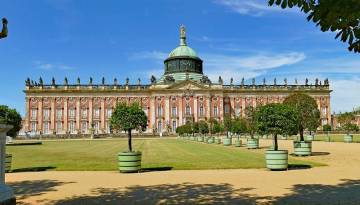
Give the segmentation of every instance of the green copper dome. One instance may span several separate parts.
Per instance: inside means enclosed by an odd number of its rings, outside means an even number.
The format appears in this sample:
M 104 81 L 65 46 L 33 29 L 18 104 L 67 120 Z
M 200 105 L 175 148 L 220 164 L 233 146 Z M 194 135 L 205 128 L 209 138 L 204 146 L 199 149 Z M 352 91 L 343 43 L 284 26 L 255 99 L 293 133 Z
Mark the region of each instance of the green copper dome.
M 191 48 L 185 45 L 181 45 L 179 46 L 172 51 L 171 52 L 168 57 L 173 57 L 182 56 L 193 57 L 198 58 L 197 53 Z

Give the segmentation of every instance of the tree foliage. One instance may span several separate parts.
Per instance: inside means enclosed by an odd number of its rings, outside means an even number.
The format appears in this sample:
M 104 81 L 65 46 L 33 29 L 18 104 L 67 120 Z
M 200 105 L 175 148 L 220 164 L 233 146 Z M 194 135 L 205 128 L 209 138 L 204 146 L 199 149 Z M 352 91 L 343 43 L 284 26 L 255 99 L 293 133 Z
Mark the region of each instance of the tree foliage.
M 327 132 L 332 130 L 332 129 L 331 125 L 327 124 L 323 125 L 323 131 Z
M 199 131 L 201 134 L 205 134 L 209 133 L 209 127 L 207 122 L 202 120 L 202 121 L 199 122 Z
M 255 114 L 256 110 L 254 107 L 250 106 L 247 106 L 245 110 L 245 117 L 247 125 L 247 131 L 252 139 L 257 131 L 257 122 L 255 118 Z
M 186 125 L 178 126 L 176 129 L 176 133 L 178 133 L 180 135 L 186 134 L 190 134 L 192 133 L 192 129 L 191 124 L 184 124 Z
M 322 32 L 330 31 L 333 32 L 337 32 L 336 39 L 340 38 L 341 42 L 347 42 L 349 46 L 349 51 L 353 51 L 356 53 L 360 52 L 360 0 L 269 0 L 269 6 L 277 5 L 284 9 L 286 8 L 299 7 L 301 11 L 308 15 L 306 20 L 314 22 L 318 26 L 319 26 Z
M 227 138 L 228 136 L 228 132 L 231 132 L 232 128 L 232 124 L 233 122 L 230 116 L 229 115 L 225 115 L 224 118 L 223 123 L 224 129 L 227 133 Z
M 355 114 L 352 112 L 347 112 L 340 114 L 338 117 L 338 121 L 340 124 L 341 128 L 349 133 L 352 131 L 357 131 L 358 129 L 358 128 L 355 124 L 351 123 L 355 120 Z
M 241 118 L 235 118 L 232 123 L 232 127 L 231 132 L 234 133 L 235 133 L 239 135 L 247 132 L 248 128 L 247 125 L 247 121 L 245 119 Z
M 21 128 L 21 115 L 14 109 L 12 109 L 5 105 L 0 105 L 0 124 L 5 124 L 12 125 L 13 127 L 12 129 L 7 132 L 7 135 L 15 138 L 18 132 Z
M 317 107 L 317 104 L 314 98 L 306 94 L 300 93 L 295 93 L 286 97 L 283 103 L 293 107 L 297 111 L 297 115 L 298 133 L 300 133 L 300 140 L 304 142 L 304 130 L 308 129 L 310 131 L 315 131 L 320 125 L 320 112 Z
M 277 137 L 278 134 L 285 135 L 290 135 L 297 131 L 298 126 L 297 123 L 298 122 L 296 110 L 292 107 L 288 105 L 282 104 L 268 104 L 261 107 L 257 110 L 255 114 L 255 118 L 257 122 L 258 128 L 261 132 L 265 134 L 269 134 L 273 135 L 275 150 L 278 150 Z
M 124 103 L 119 103 L 121 104 L 117 104 L 112 115 L 110 119 L 110 123 L 112 130 L 119 132 L 120 131 L 126 131 L 128 134 L 128 142 L 129 150 L 131 153 L 132 149 L 132 145 L 131 132 L 133 129 L 140 130 L 140 129 L 145 130 L 147 126 L 147 117 L 145 113 L 137 103 L 132 104 L 128 105 Z

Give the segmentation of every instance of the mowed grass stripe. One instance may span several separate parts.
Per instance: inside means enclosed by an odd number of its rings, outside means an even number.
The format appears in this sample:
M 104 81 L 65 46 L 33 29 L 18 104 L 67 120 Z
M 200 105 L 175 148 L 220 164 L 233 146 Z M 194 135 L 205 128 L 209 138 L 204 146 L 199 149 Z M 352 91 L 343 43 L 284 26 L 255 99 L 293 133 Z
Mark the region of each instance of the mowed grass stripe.
M 142 167 L 147 168 L 152 168 L 171 167 L 178 170 L 187 169 L 208 169 L 265 168 L 265 158 L 263 152 L 255 152 L 247 150 L 246 148 L 226 147 L 219 145 L 172 139 L 133 139 L 133 150 L 142 151 Z M 48 141 L 43 142 L 43 145 L 29 146 L 17 146 L 7 147 L 7 152 L 13 154 L 13 169 L 54 166 L 56 170 L 117 170 L 117 156 L 120 151 L 128 151 L 127 139 L 117 139 L 115 140 L 110 140 Z M 317 165 L 310 162 L 304 162 L 294 160 L 296 162 L 304 164 Z

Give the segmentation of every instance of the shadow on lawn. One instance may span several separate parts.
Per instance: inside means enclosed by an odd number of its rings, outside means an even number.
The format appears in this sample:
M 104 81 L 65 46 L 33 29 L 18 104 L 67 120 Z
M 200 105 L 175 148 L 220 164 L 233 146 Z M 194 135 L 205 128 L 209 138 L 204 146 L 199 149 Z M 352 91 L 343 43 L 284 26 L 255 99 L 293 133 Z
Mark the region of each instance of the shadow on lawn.
M 53 166 L 43 166 L 41 167 L 30 167 L 24 168 L 14 169 L 10 171 L 12 172 L 34 172 L 45 171 L 57 168 Z
M 17 200 L 21 200 L 30 197 L 44 194 L 48 192 L 54 192 L 58 190 L 54 187 L 60 186 L 66 184 L 73 183 L 75 182 L 62 182 L 55 180 L 26 180 L 28 181 L 13 182 L 7 183 L 14 191 L 15 197 L 16 195 Z M 20 202 L 16 204 L 24 204 Z
M 50 204 L 61 205 L 72 205 L 83 204 L 90 205 L 105 204 L 109 205 L 116 204 L 203 204 L 240 204 L 244 205 L 251 204 L 261 204 L 265 205 L 272 204 L 293 204 L 302 205 L 315 204 L 319 205 L 346 204 L 360 204 L 360 180 L 342 180 L 342 184 L 334 185 L 308 184 L 306 185 L 298 184 L 289 189 L 292 192 L 284 196 L 275 197 L 271 196 L 263 197 L 256 195 L 246 193 L 254 188 L 247 188 L 235 189 L 232 185 L 224 183 L 222 184 L 194 184 L 190 183 L 176 184 L 166 184 L 150 186 L 133 186 L 125 188 L 99 188 L 92 190 L 91 194 L 71 197 L 56 201 L 50 201 Z

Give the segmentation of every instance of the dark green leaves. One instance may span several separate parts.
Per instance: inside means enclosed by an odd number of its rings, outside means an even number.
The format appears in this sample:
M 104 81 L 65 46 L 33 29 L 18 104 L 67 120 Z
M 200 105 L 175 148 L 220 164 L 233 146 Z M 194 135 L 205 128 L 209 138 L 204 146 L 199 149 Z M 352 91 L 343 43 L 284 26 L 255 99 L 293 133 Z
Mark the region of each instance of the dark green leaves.
M 0 124 L 6 124 L 11 125 L 14 127 L 6 133 L 10 136 L 12 137 L 16 137 L 17 133 L 21 128 L 21 115 L 14 109 L 9 108 L 9 107 L 4 105 L 0 105 Z
M 147 117 L 144 111 L 140 108 L 138 104 L 135 103 L 131 105 L 121 104 L 119 104 L 116 106 L 114 111 L 111 117 L 110 122 L 112 129 L 116 131 L 126 131 L 134 129 L 140 130 L 139 129 L 145 130 L 147 126 Z

